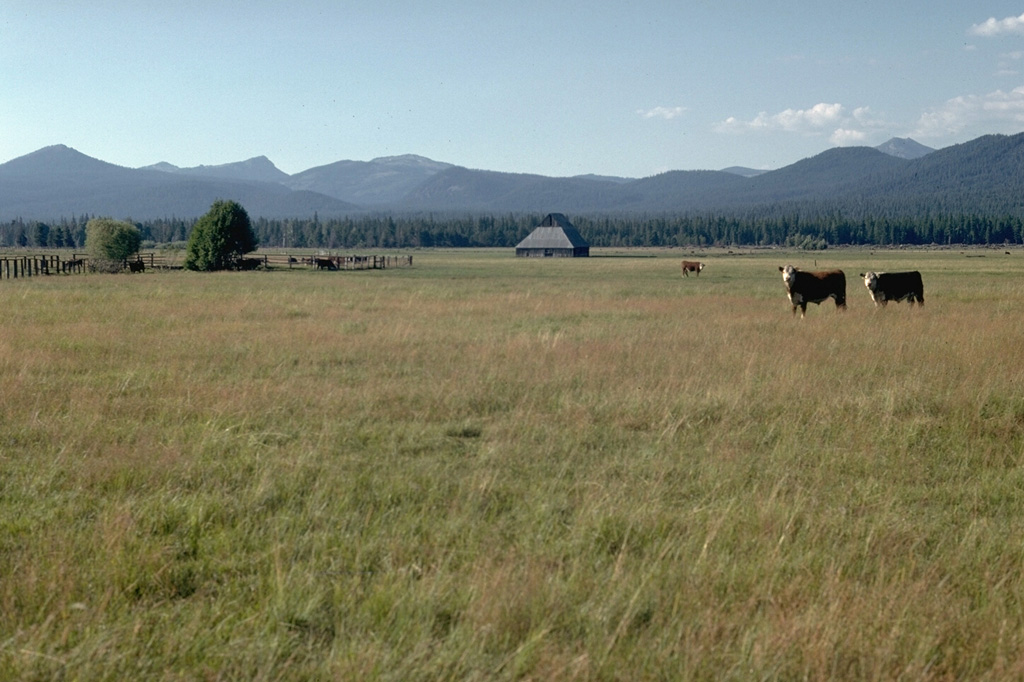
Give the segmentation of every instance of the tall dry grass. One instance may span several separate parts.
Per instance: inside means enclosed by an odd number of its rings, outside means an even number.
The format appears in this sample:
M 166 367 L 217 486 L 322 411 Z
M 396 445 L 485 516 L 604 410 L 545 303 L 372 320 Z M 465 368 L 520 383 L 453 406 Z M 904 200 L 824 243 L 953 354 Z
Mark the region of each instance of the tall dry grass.
M 824 679 L 1003 679 L 1020 676 L 1024 664 L 1023 495 L 1024 398 L 1018 313 L 1024 301 L 1019 254 L 842 250 L 822 254 L 712 253 L 700 278 L 681 279 L 676 256 L 529 262 L 502 252 L 423 252 L 412 270 L 352 273 L 160 274 L 45 278 L 3 283 L 0 345 L 0 676 L 9 679 Z M 789 262 L 810 268 L 814 260 L 847 270 L 850 310 L 813 306 L 804 321 L 791 316 L 776 266 Z M 926 306 L 874 310 L 857 272 L 914 267 L 924 273 Z

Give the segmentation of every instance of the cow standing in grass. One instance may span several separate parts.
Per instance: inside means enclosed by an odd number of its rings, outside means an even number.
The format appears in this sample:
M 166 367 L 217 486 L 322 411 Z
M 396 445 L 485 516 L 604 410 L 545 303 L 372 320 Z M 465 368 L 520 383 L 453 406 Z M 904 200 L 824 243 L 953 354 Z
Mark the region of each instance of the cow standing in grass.
M 869 272 L 860 274 L 876 306 L 885 306 L 889 300 L 899 302 L 907 299 L 912 307 L 916 301 L 922 307 L 924 303 L 923 292 L 923 281 L 919 271 L 887 273 Z
M 688 277 L 688 272 L 695 272 L 697 277 L 705 266 L 704 263 L 683 260 L 681 265 L 683 276 Z
M 790 265 L 779 266 L 792 307 L 794 316 L 798 307 L 801 311 L 801 318 L 805 317 L 807 304 L 812 303 L 819 304 L 829 298 L 834 298 L 838 309 L 846 310 L 846 284 L 845 275 L 842 270 L 816 271 L 806 271 L 800 270 Z
M 338 268 L 335 262 L 330 258 L 315 258 L 315 269 L 337 270 Z

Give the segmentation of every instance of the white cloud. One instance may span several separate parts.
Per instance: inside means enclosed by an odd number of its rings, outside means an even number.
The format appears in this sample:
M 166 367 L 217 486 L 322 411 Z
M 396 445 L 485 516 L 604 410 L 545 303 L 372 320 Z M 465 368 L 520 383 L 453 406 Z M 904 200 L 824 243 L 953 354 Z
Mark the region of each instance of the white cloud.
M 829 138 L 831 143 L 837 146 L 851 146 L 863 144 L 867 138 L 867 133 L 861 130 L 856 130 L 841 128 L 835 130 Z
M 1001 20 L 997 20 L 993 17 L 980 24 L 972 25 L 968 31 L 972 35 L 987 37 L 992 37 L 1005 34 L 1024 34 L 1024 14 L 1016 17 L 1009 17 Z
M 1017 63 L 1024 57 L 1024 52 L 1018 51 L 1002 54 L 995 75 L 1002 77 L 1014 77 L 1018 75 Z
M 659 118 L 669 120 L 676 118 L 684 114 L 688 110 L 683 106 L 669 107 L 658 106 L 648 110 L 636 110 L 641 117 L 649 119 L 654 118 Z
M 819 128 L 830 125 L 840 119 L 843 109 L 841 104 L 830 104 L 820 103 L 807 110 L 798 110 L 788 109 L 776 115 L 775 119 L 781 125 L 784 130 L 793 131 L 799 131 L 809 128 Z
M 743 121 L 731 116 L 714 127 L 718 132 L 739 132 L 755 130 L 774 130 L 790 132 L 819 133 L 823 128 L 833 125 L 843 118 L 843 108 L 841 104 L 819 103 L 806 110 L 788 109 L 772 115 L 762 111 L 753 120 Z
M 840 103 L 819 103 L 808 109 L 787 109 L 776 114 L 760 113 L 751 120 L 745 121 L 731 116 L 714 127 L 719 132 L 778 131 L 817 135 L 833 130 L 834 134 L 844 131 L 847 137 L 852 137 L 855 131 L 866 132 L 867 129 L 875 129 L 885 126 L 875 116 L 869 107 L 857 107 L 851 113 Z
M 916 129 L 912 134 L 918 137 L 942 137 L 955 134 L 975 126 L 986 126 L 994 129 L 1001 123 L 1018 127 L 1024 125 L 1024 85 L 1009 91 L 998 90 L 984 95 L 969 95 L 957 97 L 947 101 L 940 106 L 926 112 L 919 118 Z
M 819 103 L 808 109 L 787 109 L 776 114 L 760 113 L 751 120 L 741 120 L 731 116 L 714 127 L 717 132 L 735 133 L 756 132 L 784 132 L 815 136 L 828 135 L 832 145 L 845 146 L 865 144 L 871 133 L 887 127 L 887 124 L 876 117 L 869 107 L 857 107 L 851 112 L 838 103 Z
M 866 127 L 874 127 L 878 125 L 878 123 L 875 119 L 873 114 L 869 107 L 859 107 L 854 110 L 853 115 L 854 120 L 859 124 Z

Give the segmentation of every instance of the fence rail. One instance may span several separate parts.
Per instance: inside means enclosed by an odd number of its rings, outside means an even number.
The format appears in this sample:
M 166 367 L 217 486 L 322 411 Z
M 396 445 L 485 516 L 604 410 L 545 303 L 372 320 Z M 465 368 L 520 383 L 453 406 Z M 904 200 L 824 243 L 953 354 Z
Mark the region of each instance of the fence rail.
M 321 255 L 274 253 L 245 257 L 240 264 L 240 269 L 304 268 L 319 270 L 372 270 L 413 266 L 412 255 L 403 256 Z M 77 274 L 89 271 L 89 261 L 87 257 L 73 253 L 70 258 L 65 255 L 53 254 L 27 255 L 0 255 L 0 280 L 46 275 Z M 124 262 L 124 268 L 135 273 L 147 269 L 179 269 L 183 268 L 184 254 L 176 252 L 171 253 L 150 251 L 141 253 L 135 258 Z
M 371 270 L 413 266 L 413 256 L 371 256 L 349 255 L 313 255 L 267 254 L 259 257 L 265 267 L 310 267 L 314 269 L 339 270 Z
M 87 259 L 73 255 L 70 259 L 59 255 L 25 255 L 23 256 L 0 256 L 0 279 L 10 279 L 43 275 L 80 273 L 86 271 Z

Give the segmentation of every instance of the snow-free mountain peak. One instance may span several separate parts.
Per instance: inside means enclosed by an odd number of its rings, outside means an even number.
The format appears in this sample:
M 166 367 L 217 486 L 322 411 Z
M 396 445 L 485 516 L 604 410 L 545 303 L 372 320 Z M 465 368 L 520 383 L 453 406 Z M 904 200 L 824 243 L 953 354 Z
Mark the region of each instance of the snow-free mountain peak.
M 122 167 L 89 156 L 63 144 L 48 146 L 3 164 L 7 171 L 31 175 L 38 174 L 45 174 L 50 175 L 71 173 L 115 171 L 127 170 Z
M 243 161 L 216 165 L 203 165 L 187 168 L 181 168 L 166 162 L 162 162 L 149 166 L 144 167 L 143 170 L 150 170 L 194 176 L 200 176 L 239 181 L 273 182 L 281 183 L 290 176 L 277 168 L 266 156 L 261 155 Z
M 886 142 L 875 147 L 875 149 L 894 157 L 910 160 L 917 159 L 932 153 L 935 149 L 921 144 L 910 138 L 902 138 L 894 137 Z
M 376 157 L 368 163 L 389 166 L 400 166 L 435 171 L 439 171 L 451 166 L 451 164 L 435 161 L 426 157 L 413 154 L 405 154 L 403 155 Z
M 724 172 L 749 178 L 757 176 L 770 171 L 760 169 L 756 169 L 739 166 L 732 166 L 721 170 Z

